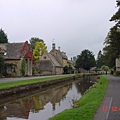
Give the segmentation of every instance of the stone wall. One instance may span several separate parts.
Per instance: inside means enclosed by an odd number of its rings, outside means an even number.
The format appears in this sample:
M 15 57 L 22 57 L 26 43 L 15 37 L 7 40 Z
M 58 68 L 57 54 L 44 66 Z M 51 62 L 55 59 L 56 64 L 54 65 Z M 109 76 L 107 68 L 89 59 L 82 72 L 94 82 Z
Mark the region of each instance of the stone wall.
M 120 58 L 118 59 L 117 57 L 116 62 L 116 71 L 120 71 Z

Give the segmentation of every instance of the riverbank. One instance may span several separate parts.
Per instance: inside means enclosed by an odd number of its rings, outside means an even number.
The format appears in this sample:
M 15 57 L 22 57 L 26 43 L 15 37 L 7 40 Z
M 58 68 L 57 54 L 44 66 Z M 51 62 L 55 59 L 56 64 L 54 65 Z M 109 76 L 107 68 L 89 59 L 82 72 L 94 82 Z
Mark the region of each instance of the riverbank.
M 19 93 L 26 91 L 28 91 L 34 89 L 40 89 L 47 86 L 53 85 L 67 81 L 71 79 L 74 79 L 79 76 L 71 75 L 67 75 L 65 76 L 61 76 L 46 78 L 31 79 L 29 80 L 16 81 L 10 82 L 0 83 L 0 96 L 7 96 L 13 94 L 11 95 Z
M 60 113 L 49 119 L 50 120 L 71 120 L 69 119 L 74 120 L 92 120 L 93 117 L 96 111 L 100 105 L 101 101 L 103 100 L 104 94 L 105 94 L 108 83 L 107 79 L 103 76 L 100 76 L 100 77 L 99 81 L 90 88 L 89 91 L 86 92 L 80 100 L 75 103 L 76 108 L 72 108 L 64 111 Z
M 56 85 L 60 83 L 62 83 L 66 81 L 74 80 L 74 79 L 82 77 L 86 75 L 95 75 L 93 74 L 69 74 L 71 75 L 57 76 L 53 77 L 41 78 L 35 79 L 16 81 L 1 83 L 0 84 L 0 97 L 11 95 L 17 94 L 23 92 L 30 91 L 28 90 L 40 89 L 44 87 L 46 87 L 52 85 Z

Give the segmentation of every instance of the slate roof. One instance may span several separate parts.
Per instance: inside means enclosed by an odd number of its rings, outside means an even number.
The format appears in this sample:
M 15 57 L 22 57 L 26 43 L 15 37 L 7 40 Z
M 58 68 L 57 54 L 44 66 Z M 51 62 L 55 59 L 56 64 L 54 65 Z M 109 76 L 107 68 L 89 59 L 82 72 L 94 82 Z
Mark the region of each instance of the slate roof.
M 21 47 L 22 47 L 24 43 L 3 43 L 5 44 L 0 44 L 0 46 L 4 48 L 5 50 L 6 55 L 4 55 L 4 58 L 7 59 L 19 59 L 20 57 L 20 53 Z
M 54 65 L 58 67 L 62 67 L 61 66 L 58 62 L 53 55 L 49 54 L 48 55 L 48 56 Z
M 65 52 L 62 52 L 56 49 L 53 49 L 49 52 L 52 53 L 54 56 L 56 53 L 59 54 L 62 58 L 67 60 L 68 59 Z M 53 51 L 54 51 L 54 52 L 53 53 Z
M 36 68 L 42 71 L 51 71 L 52 73 L 54 65 L 53 64 L 50 60 L 41 60 L 37 62 L 35 66 Z

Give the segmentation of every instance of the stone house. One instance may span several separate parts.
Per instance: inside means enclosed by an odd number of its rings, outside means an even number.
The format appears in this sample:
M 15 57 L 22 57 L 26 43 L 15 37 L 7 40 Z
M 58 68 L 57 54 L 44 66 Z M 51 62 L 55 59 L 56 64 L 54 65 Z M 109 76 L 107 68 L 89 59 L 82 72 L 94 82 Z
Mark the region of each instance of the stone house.
M 120 71 L 120 58 L 116 58 L 116 71 Z
M 60 51 L 60 46 L 58 50 L 56 49 L 55 48 L 55 43 L 52 44 L 52 49 L 49 53 L 45 53 L 41 56 L 39 61 L 36 63 L 35 68 L 39 71 L 41 75 L 45 75 L 56 74 L 63 74 L 64 70 L 63 72 L 63 67 L 67 65 L 68 65 L 68 61 L 67 57 L 65 53 Z
M 30 44 L 29 46 L 28 41 L 24 42 L 26 43 L 4 43 L 0 44 L 0 48 L 4 50 L 5 51 L 1 51 L 2 56 L 3 55 L 5 62 L 5 71 L 8 77 L 13 76 L 20 76 L 21 74 L 20 69 L 21 71 L 21 65 L 23 58 L 24 58 L 26 62 L 26 66 L 25 75 L 31 76 L 32 74 L 32 69 L 33 59 L 32 52 L 30 50 Z

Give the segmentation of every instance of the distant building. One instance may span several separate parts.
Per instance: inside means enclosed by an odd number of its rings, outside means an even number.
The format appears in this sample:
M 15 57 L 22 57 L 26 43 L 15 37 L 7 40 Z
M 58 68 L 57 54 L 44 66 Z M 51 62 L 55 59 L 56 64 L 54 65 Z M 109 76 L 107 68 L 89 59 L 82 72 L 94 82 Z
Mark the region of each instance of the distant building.
M 63 74 L 64 70 L 63 72 L 63 67 L 70 65 L 68 63 L 68 59 L 65 52 L 61 52 L 60 50 L 60 46 L 57 51 L 56 47 L 55 49 L 55 43 L 52 44 L 52 49 L 49 53 L 45 53 L 41 56 L 39 61 L 37 62 L 35 66 L 38 71 L 41 71 L 39 72 L 43 75 L 59 74 Z
M 21 71 L 21 66 L 22 60 L 24 57 L 26 62 L 26 66 L 25 69 L 26 67 L 25 75 L 31 76 L 32 74 L 32 67 L 33 59 L 32 52 L 30 50 L 30 46 L 27 41 L 24 43 L 4 43 L 0 44 L 0 48 L 2 49 L 1 54 L 3 55 L 5 62 L 5 70 L 6 74 L 8 77 L 15 76 L 20 76 L 21 74 L 20 69 Z
M 116 71 L 120 71 L 120 58 L 116 58 Z

